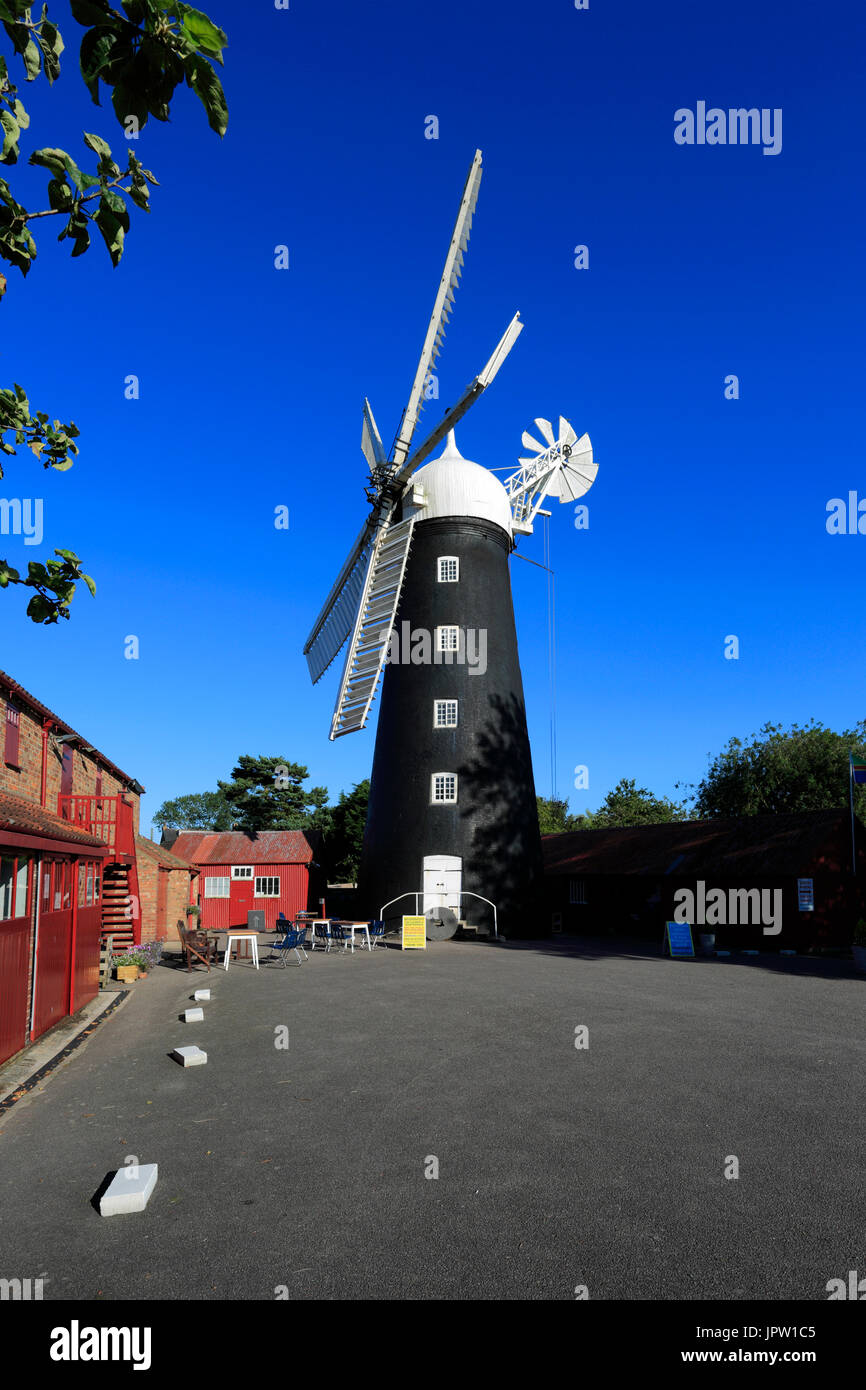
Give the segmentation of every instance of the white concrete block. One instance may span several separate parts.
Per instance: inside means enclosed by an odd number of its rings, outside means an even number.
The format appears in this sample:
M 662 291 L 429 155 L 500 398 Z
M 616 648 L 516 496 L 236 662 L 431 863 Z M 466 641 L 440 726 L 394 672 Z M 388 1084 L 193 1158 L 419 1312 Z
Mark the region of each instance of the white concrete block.
M 118 1171 L 106 1191 L 100 1199 L 100 1213 L 104 1216 L 133 1213 L 144 1210 L 155 1187 L 158 1175 L 158 1164 L 126 1166 Z
M 202 1008 L 193 1008 L 185 1010 L 183 1016 L 184 1022 L 202 1021 L 204 1018 L 204 1012 Z
M 200 989 L 195 991 L 193 996 L 195 1000 L 210 1000 L 211 996 L 210 989 Z
M 185 1046 L 174 1049 L 171 1055 L 179 1061 L 184 1067 L 202 1065 L 207 1062 L 207 1053 L 196 1046 Z

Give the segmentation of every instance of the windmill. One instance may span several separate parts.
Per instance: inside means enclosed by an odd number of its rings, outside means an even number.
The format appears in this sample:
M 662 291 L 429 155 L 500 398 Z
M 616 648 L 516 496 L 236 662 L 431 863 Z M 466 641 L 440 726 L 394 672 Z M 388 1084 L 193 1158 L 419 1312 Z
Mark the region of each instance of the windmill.
M 528 535 L 547 496 L 568 502 L 584 495 L 596 477 L 591 444 L 560 416 L 557 433 L 545 418 L 534 421 L 542 439 L 523 433 L 525 455 L 505 483 L 458 452 L 453 428 L 492 382 L 524 327 L 517 312 L 485 365 L 420 446 L 414 442 L 428 382 L 441 347 L 464 262 L 481 176 L 481 152 L 477 150 L 468 174 L 412 387 L 390 454 L 386 452 L 368 400 L 363 407 L 362 450 L 370 471 L 366 495 L 371 508 L 303 647 L 314 684 L 348 643 L 331 723 L 331 740 L 364 728 L 384 673 L 360 881 L 368 912 L 375 914 L 394 897 L 420 892 L 430 934 L 453 935 L 459 921 L 489 931 L 494 903 L 500 928 L 518 924 L 537 902 L 541 868 L 537 814 L 507 560 L 520 535 Z M 392 912 L 415 911 L 408 896 Z M 435 460 L 429 457 L 444 439 L 446 448 Z

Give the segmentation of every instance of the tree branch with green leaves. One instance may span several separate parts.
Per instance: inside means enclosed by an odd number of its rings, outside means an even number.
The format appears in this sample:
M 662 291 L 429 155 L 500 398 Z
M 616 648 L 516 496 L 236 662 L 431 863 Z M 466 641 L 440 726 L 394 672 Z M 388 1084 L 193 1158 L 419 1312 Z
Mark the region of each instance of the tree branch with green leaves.
M 136 138 L 151 116 L 166 123 L 177 87 L 185 83 L 202 102 L 210 127 L 222 137 L 227 129 L 228 114 L 224 93 L 213 64 L 222 65 L 227 36 L 202 12 L 178 1 L 159 4 L 154 0 L 126 0 L 118 10 L 106 0 L 71 0 L 72 17 L 86 30 L 80 43 L 80 73 L 95 105 L 99 106 L 102 86 L 111 92 L 112 109 L 127 138 Z M 120 263 L 130 225 L 128 202 L 148 213 L 150 188 L 159 182 L 130 149 L 124 162 L 117 162 L 106 139 L 84 131 L 84 145 L 97 157 L 93 173 L 82 169 L 66 150 L 50 146 L 32 151 L 28 163 L 48 170 L 47 207 L 31 211 L 17 200 L 6 178 L 0 177 L 0 257 L 27 276 L 38 253 L 31 224 L 56 216 L 64 219 L 57 241 L 70 240 L 73 259 L 89 250 L 93 226 L 100 233 L 114 268 Z M 77 452 L 78 429 L 41 411 L 32 411 L 24 388 L 16 383 L 13 389 L 0 389 L 0 452 L 13 456 L 24 445 L 48 468 L 68 471 Z M 0 0 L 0 23 L 22 63 L 27 84 L 43 76 L 51 86 L 60 77 L 64 41 L 45 4 L 36 19 L 33 7 L 18 0 Z M 34 622 L 49 623 L 68 617 L 77 579 L 84 579 L 93 594 L 93 581 L 82 573 L 76 553 L 64 550 L 44 565 L 29 563 L 27 576 L 0 560 L 0 588 L 20 584 L 37 590 L 26 611 Z M 19 162 L 21 134 L 29 129 L 30 120 L 4 57 L 0 56 L 0 164 L 11 166 Z M 0 274 L 0 299 L 6 293 L 7 280 Z

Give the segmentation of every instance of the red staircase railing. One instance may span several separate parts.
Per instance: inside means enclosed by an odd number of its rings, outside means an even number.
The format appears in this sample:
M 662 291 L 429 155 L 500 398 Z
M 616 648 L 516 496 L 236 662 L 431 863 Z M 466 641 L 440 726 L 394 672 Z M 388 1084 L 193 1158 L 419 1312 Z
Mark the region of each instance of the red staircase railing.
M 133 806 L 121 796 L 59 795 L 58 800 L 58 813 L 60 817 L 102 840 L 112 851 L 112 859 L 116 862 L 135 863 L 135 848 Z

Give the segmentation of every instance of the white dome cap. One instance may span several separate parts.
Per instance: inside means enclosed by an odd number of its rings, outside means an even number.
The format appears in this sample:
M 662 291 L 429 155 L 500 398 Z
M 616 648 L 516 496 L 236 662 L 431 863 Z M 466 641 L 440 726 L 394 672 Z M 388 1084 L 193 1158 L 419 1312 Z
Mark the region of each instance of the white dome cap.
M 444 451 L 439 457 L 423 465 L 410 478 L 404 496 L 403 515 L 421 521 L 439 517 L 477 518 L 495 523 L 511 537 L 512 519 L 511 508 L 505 487 L 488 469 L 463 457 L 457 450 L 453 429 L 448 435 Z

